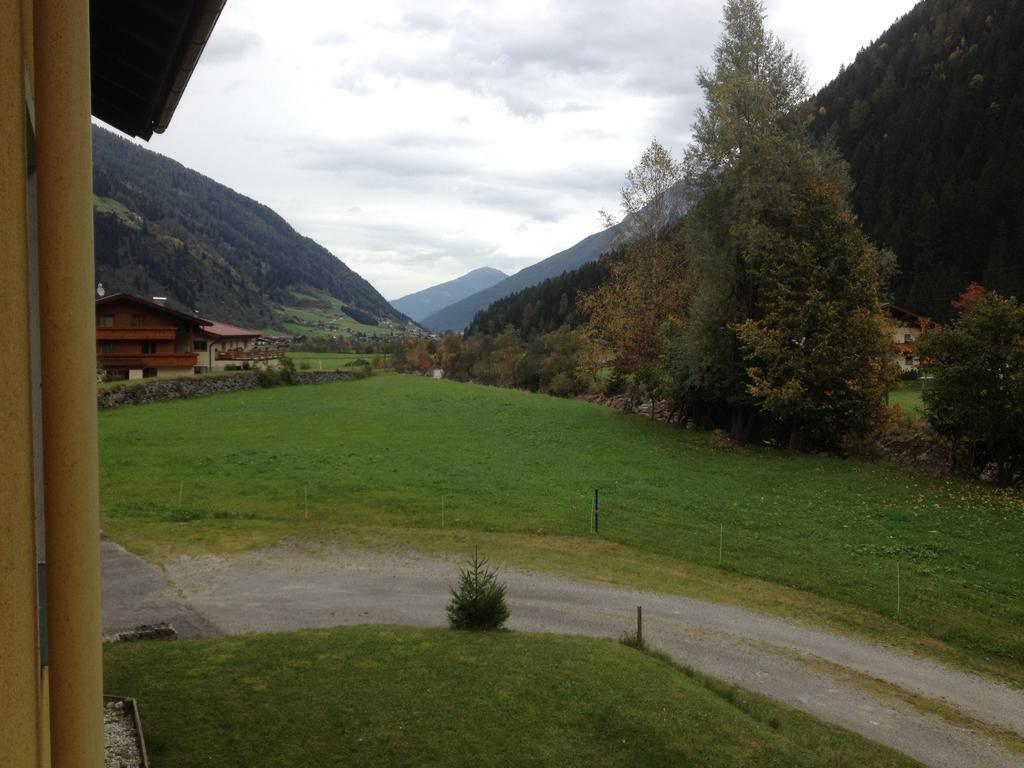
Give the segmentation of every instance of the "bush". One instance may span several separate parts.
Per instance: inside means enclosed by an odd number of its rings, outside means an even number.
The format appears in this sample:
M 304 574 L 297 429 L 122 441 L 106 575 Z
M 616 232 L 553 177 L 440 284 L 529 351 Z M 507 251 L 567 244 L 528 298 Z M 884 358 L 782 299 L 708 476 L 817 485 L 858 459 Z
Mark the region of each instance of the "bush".
M 932 428 L 952 443 L 953 469 L 981 476 L 992 468 L 999 484 L 1010 485 L 1024 481 L 1024 358 L 1024 307 L 1014 298 L 986 292 L 973 284 L 954 305 L 961 310 L 959 317 L 946 327 L 928 330 L 921 337 L 920 348 L 930 380 L 923 393 L 925 412 Z
M 628 631 L 622 633 L 619 638 L 620 643 L 628 647 L 643 651 L 649 650 L 645 639 L 636 630 Z
M 454 629 L 485 630 L 500 629 L 509 616 L 505 598 L 506 585 L 498 581 L 496 571 L 487 567 L 487 561 L 479 558 L 477 550 L 468 566 L 460 571 L 458 589 L 450 589 L 452 598 L 447 607 L 447 616 L 450 627 Z
M 613 368 L 610 375 L 607 379 L 604 389 L 604 395 L 608 397 L 613 397 L 624 393 L 627 389 L 629 385 L 629 377 L 617 369 Z

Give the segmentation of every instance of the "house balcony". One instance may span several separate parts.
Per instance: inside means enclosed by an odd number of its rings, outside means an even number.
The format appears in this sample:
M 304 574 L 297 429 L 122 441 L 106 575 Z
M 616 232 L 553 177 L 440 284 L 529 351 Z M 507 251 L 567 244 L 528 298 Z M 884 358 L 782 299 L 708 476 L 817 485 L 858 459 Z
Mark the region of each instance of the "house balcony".
M 242 362 L 249 362 L 278 359 L 284 357 L 284 352 L 279 349 L 252 349 L 250 350 L 220 350 L 216 352 L 216 359 L 221 361 Z
M 100 363 L 107 370 L 141 369 L 148 368 L 171 368 L 175 367 L 192 368 L 196 366 L 197 354 L 188 353 L 126 354 L 128 355 L 106 354 L 101 353 L 97 356 Z
M 133 327 L 129 328 L 107 327 L 96 327 L 96 338 L 100 341 L 172 341 L 176 338 L 177 330 L 173 328 L 153 328 Z

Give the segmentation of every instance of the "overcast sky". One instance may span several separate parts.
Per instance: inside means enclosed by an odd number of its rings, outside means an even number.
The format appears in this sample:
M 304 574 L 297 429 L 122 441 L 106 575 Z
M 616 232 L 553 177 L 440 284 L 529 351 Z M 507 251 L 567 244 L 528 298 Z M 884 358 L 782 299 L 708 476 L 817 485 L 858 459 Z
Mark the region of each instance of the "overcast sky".
M 571 245 L 599 228 L 598 210 L 615 208 L 623 176 L 654 136 L 681 156 L 701 94 L 694 83 L 698 67 L 707 66 L 719 32 L 720 0 L 429 0 L 301 0 L 229 0 L 167 133 L 155 136 L 148 146 L 274 208 L 300 232 L 317 240 L 367 279 L 389 299 L 448 280 L 482 265 L 514 272 Z M 770 27 L 804 60 L 814 89 L 828 82 L 846 62 L 916 3 L 912 0 L 767 0 Z

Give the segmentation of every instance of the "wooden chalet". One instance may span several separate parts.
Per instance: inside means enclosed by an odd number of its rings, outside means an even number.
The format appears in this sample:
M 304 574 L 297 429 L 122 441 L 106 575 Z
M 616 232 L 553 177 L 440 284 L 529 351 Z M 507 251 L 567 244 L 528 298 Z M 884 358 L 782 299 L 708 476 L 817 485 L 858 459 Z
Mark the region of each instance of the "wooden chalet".
M 921 361 L 917 351 L 917 342 L 921 334 L 926 330 L 937 327 L 937 323 L 931 319 L 891 303 L 882 304 L 883 311 L 889 320 L 893 343 L 893 358 L 902 372 L 917 371 L 920 367 Z
M 96 335 L 97 361 L 107 373 L 120 378 L 132 379 L 190 374 L 197 370 L 198 358 L 195 347 L 204 326 L 211 325 L 210 321 L 165 306 L 161 300 L 149 300 L 123 293 L 116 293 L 96 300 Z
M 201 373 L 226 370 L 230 366 L 247 369 L 261 365 L 267 367 L 276 366 L 285 353 L 276 347 L 262 346 L 256 343 L 263 335 L 258 331 L 244 328 L 223 322 L 207 320 L 197 334 L 194 343 L 194 348 L 198 356 L 196 372 Z

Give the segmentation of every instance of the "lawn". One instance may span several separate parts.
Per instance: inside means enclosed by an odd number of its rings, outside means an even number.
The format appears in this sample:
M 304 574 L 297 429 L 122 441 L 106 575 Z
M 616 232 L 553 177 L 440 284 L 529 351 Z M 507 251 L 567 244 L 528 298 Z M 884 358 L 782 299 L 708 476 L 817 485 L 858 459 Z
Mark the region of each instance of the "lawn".
M 900 388 L 890 393 L 889 398 L 890 404 L 898 405 L 902 414 L 917 422 L 923 423 L 925 419 L 922 395 L 923 387 L 926 382 L 919 380 L 915 381 L 902 381 Z
M 301 370 L 329 370 L 344 369 L 352 363 L 359 361 L 373 362 L 375 355 L 371 354 L 351 353 L 330 353 L 295 351 L 286 352 L 286 357 L 294 362 L 297 368 Z
M 845 630 L 912 649 L 1024 686 L 1024 503 L 1021 496 L 885 465 L 736 447 L 712 435 L 691 432 L 582 402 L 416 377 L 382 375 L 351 383 L 255 391 L 204 399 L 113 410 L 101 414 L 101 511 L 106 532 L 133 550 L 156 560 L 177 552 L 235 550 L 294 537 L 334 538 L 353 546 L 397 546 L 432 551 L 468 551 L 475 544 L 496 561 L 633 586 L 736 603 Z M 600 534 L 590 533 L 592 494 L 601 488 Z
M 432 629 L 360 627 L 187 642 L 119 644 L 105 648 L 105 690 L 133 695 L 139 700 L 149 757 L 163 768 L 188 768 L 213 765 L 278 766 L 504 766 L 607 766 L 804 767 L 848 765 L 913 766 L 917 763 L 863 739 L 756 696 L 686 673 L 656 658 L 609 641 L 512 633 L 479 634 Z

